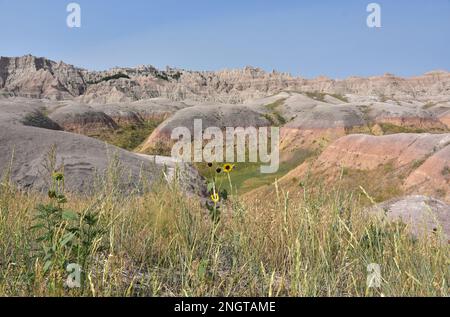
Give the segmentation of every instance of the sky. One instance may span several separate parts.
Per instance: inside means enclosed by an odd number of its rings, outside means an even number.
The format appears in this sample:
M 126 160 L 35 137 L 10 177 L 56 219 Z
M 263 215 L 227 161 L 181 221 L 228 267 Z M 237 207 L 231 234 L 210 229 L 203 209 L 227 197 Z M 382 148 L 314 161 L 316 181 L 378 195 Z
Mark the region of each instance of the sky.
M 335 78 L 381 75 L 388 72 L 402 76 L 414 76 L 433 70 L 450 70 L 450 0 L 341 0 L 130 0 L 126 1 L 120 0 L 0 0 L 0 56 L 19 56 L 27 54 L 42 56 L 92 70 L 102 70 L 117 66 L 134 66 L 148 64 L 161 68 L 169 66 L 192 70 L 218 70 L 250 66 L 259 67 L 269 71 L 276 70 L 308 78 L 323 76 Z M 67 14 L 66 7 L 71 2 L 77 2 L 81 8 L 81 28 L 68 28 L 66 22 Z M 365 22 L 369 13 L 365 10 L 371 1 L 381 5 L 381 28 L 369 28 Z

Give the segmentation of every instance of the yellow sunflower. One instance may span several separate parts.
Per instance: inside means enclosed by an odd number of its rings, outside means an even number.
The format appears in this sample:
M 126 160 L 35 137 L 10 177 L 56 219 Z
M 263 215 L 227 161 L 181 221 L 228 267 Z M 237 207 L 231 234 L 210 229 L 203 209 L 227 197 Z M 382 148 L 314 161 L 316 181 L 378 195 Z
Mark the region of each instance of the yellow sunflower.
M 225 173 L 229 173 L 234 169 L 235 165 L 229 164 L 225 164 L 223 167 L 223 169 Z
M 211 200 L 215 203 L 218 203 L 220 198 L 218 194 L 217 193 L 213 193 L 211 196 Z

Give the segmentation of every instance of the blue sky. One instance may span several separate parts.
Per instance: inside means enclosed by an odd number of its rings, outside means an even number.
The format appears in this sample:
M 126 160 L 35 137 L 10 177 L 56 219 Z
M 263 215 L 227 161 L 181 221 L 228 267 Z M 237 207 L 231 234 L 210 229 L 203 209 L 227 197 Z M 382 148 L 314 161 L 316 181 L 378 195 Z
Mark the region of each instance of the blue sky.
M 77 0 L 82 10 L 82 28 L 70 30 L 66 25 L 66 5 L 73 1 L 59 0 L 0 0 L 0 56 L 16 56 L 30 54 L 63 61 L 86 68 L 99 70 L 117 66 L 134 66 L 142 64 L 151 64 L 162 69 L 166 65 L 197 70 L 213 70 L 253 65 L 270 71 L 274 69 L 310 78 L 322 75 L 339 78 L 355 75 L 365 76 L 382 74 L 388 72 L 404 76 L 418 75 L 431 70 L 439 69 L 450 70 L 450 0 L 347 0 L 343 1 L 329 0 L 164 0 Z M 371 2 L 380 3 L 382 10 L 382 29 L 369 29 L 366 24 L 366 5 Z

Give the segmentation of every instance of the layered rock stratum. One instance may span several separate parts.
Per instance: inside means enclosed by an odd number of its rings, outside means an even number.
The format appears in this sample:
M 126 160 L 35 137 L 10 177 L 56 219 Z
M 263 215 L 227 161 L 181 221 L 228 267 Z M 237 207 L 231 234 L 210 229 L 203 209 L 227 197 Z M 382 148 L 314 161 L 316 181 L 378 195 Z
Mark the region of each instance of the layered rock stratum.
M 340 138 L 331 144 L 313 161 L 304 163 L 286 175 L 282 180 L 301 179 L 311 172 L 330 182 L 335 182 L 339 179 L 355 175 L 360 179 L 351 179 L 356 184 L 370 184 L 374 186 L 381 184 L 388 187 L 390 181 L 395 186 L 400 186 L 404 193 L 425 194 L 440 198 L 450 203 L 450 133 L 440 134 L 427 134 L 401 133 L 383 136 L 377 136 L 357 134 L 350 135 Z M 375 175 L 378 179 L 369 179 Z
M 243 103 L 258 98 L 266 97 L 284 90 L 307 92 L 324 92 L 332 94 L 350 94 L 372 96 L 379 100 L 391 98 L 415 100 L 443 95 L 448 96 L 450 92 L 450 74 L 445 71 L 433 71 L 417 77 L 403 78 L 388 74 L 381 76 L 365 78 L 355 77 L 339 80 L 322 77 L 314 79 L 307 79 L 280 72 L 266 72 L 260 69 L 251 67 L 235 70 L 209 71 L 192 71 L 168 68 L 162 71 L 150 66 L 141 66 L 133 68 L 116 68 L 105 71 L 90 71 L 64 63 L 28 55 L 20 57 L 0 57 L 0 88 L 4 94 L 16 96 L 54 99 L 52 100 L 77 99 L 84 103 L 100 103 L 127 102 L 158 97 L 164 97 L 173 100 L 190 100 L 224 103 Z

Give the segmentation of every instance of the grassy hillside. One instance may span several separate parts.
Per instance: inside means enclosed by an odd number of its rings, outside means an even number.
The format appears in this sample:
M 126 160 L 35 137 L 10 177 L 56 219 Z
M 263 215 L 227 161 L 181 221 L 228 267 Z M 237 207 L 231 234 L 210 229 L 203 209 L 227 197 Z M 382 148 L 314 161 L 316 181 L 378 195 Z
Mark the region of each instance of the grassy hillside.
M 288 193 L 273 185 L 273 195 L 264 199 L 243 198 L 231 195 L 224 201 L 220 201 L 220 220 L 213 221 L 198 198 L 184 196 L 176 182 L 168 184 L 162 180 L 142 195 L 122 195 L 114 180 L 114 171 L 110 171 L 104 183 L 88 196 L 67 195 L 62 189 L 64 175 L 53 174 L 54 190 L 47 195 L 18 191 L 5 176 L 0 185 L 0 296 L 15 296 L 20 295 L 45 296 L 282 296 L 448 296 L 449 271 L 448 246 L 440 244 L 433 238 L 414 240 L 407 233 L 403 225 L 382 223 L 368 219 L 361 206 L 362 194 L 358 192 L 349 192 L 329 186 L 318 186 L 312 189 L 305 186 L 294 192 Z M 81 288 L 71 289 L 63 285 L 67 277 L 66 266 L 70 263 L 79 263 L 83 268 Z M 381 288 L 366 287 L 367 266 L 372 263 L 380 263 L 382 278 Z M 241 177 L 239 168 L 229 173 L 231 182 Z
M 274 182 L 305 161 L 309 157 L 314 156 L 314 152 L 306 150 L 298 150 L 293 153 L 289 153 L 289 157 L 281 157 L 279 169 L 276 173 L 266 174 L 261 174 L 260 169 L 261 165 L 270 165 L 267 163 L 250 163 L 248 162 L 235 164 L 235 171 L 233 179 L 233 186 L 241 195 L 260 187 L 271 186 Z M 207 178 L 211 176 L 211 171 L 214 175 L 214 170 L 212 172 L 211 170 L 206 163 L 201 163 L 196 165 L 201 175 Z M 216 175 L 218 182 L 228 191 L 230 191 L 229 183 L 226 174 L 220 173 L 222 174 Z
M 158 126 L 163 120 L 161 119 L 156 119 L 152 120 L 147 120 L 140 124 L 131 124 L 123 125 L 117 130 L 112 132 L 108 130 L 100 131 L 93 133 L 89 134 L 88 136 L 104 141 L 108 143 L 127 150 L 132 151 L 136 149 Z

